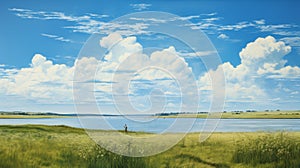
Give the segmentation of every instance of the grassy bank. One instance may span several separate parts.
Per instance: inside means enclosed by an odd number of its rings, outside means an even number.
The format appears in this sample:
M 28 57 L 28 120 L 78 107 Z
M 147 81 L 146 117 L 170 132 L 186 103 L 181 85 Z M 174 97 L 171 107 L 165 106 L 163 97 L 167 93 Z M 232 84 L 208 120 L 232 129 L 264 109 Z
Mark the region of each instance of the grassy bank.
M 174 147 L 167 151 L 151 157 L 141 158 L 133 158 L 121 156 L 111 153 L 99 147 L 85 134 L 84 130 L 62 126 L 41 126 L 27 125 L 25 126 L 0 126 L 0 167 L 97 167 L 225 167 L 285 167 L 296 167 L 300 166 L 300 144 L 300 133 L 296 132 L 284 133 L 265 133 L 261 132 L 253 133 L 215 133 L 205 142 L 199 144 L 199 134 L 193 133 L 188 135 Z M 145 134 L 133 133 L 128 133 L 141 136 Z M 257 156 L 264 156 L 262 161 Z
M 226 112 L 222 113 L 221 118 L 226 119 L 300 119 L 300 112 L 298 111 L 281 111 L 283 112 L 278 111 L 274 112 Z M 209 114 L 179 114 L 181 115 L 176 115 L 158 116 L 161 118 L 178 118 L 176 117 L 183 118 L 192 118 L 196 116 L 198 118 L 205 118 L 209 117 L 207 115 Z

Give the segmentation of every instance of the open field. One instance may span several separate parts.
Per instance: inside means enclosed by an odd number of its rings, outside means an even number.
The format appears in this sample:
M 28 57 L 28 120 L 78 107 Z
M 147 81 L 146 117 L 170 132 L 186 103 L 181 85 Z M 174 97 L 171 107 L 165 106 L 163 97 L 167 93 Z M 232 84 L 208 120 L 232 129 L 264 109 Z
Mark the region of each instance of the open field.
M 274 112 L 230 112 L 222 113 L 222 114 L 221 118 L 226 119 L 300 119 L 300 111 L 278 111 Z M 178 115 L 174 115 L 160 116 L 158 117 L 165 118 L 178 118 L 176 117 L 184 118 L 188 118 L 197 116 L 197 118 L 207 118 L 207 115 L 209 114 L 182 114 Z
M 0 167 L 103 167 L 200 167 L 247 167 L 300 167 L 300 132 L 276 133 L 266 133 L 262 132 L 250 133 L 215 133 L 205 142 L 199 144 L 199 134 L 193 133 L 188 135 L 180 142 L 175 146 L 167 151 L 154 156 L 142 158 L 133 158 L 116 155 L 105 150 L 96 145 L 86 134 L 84 130 L 62 126 L 53 126 L 24 125 L 20 126 L 0 126 Z M 128 134 L 142 136 L 147 133 L 140 133 L 132 132 Z M 271 156 L 269 157 L 261 157 L 263 156 Z

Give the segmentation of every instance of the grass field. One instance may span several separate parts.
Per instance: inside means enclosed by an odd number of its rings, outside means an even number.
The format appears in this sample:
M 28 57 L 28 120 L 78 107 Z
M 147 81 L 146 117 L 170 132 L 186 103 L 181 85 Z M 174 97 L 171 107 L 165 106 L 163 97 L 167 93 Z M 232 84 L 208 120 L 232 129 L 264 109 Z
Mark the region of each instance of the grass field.
M 134 158 L 116 155 L 103 149 L 94 143 L 86 134 L 84 130 L 62 126 L 50 126 L 26 125 L 22 126 L 0 126 L 0 167 L 18 167 L 100 167 L 182 167 L 216 167 L 220 168 L 233 167 L 300 167 L 300 132 L 278 133 L 266 133 L 262 132 L 250 133 L 215 133 L 205 142 L 199 144 L 199 134 L 193 133 L 188 135 L 180 142 L 172 148 L 165 152 L 154 156 L 142 158 Z M 129 134 L 142 136 L 146 133 L 130 133 Z
M 281 111 L 278 111 L 274 112 L 229 112 L 223 113 L 221 114 L 221 118 L 226 119 L 300 119 L 300 112 L 298 111 L 285 111 L 279 112 Z M 177 118 L 175 117 L 186 118 L 194 117 L 196 116 L 198 118 L 207 118 L 207 114 L 179 114 L 181 115 L 177 115 L 159 116 L 162 118 Z

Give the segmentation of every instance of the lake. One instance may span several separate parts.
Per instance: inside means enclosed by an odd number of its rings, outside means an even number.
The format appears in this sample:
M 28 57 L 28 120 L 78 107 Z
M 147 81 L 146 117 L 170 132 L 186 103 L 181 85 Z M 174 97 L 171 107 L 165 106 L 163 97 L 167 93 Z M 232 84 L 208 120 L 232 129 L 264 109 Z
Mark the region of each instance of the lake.
M 194 124 L 189 130 L 189 132 L 201 132 L 206 121 L 206 126 L 204 130 L 209 131 L 215 129 L 215 132 L 244 132 L 267 131 L 277 131 L 281 130 L 290 131 L 300 131 L 300 119 L 222 119 L 218 120 L 214 119 L 208 119 L 208 120 L 200 118 L 195 119 L 189 118 L 162 118 L 146 117 L 142 119 L 141 118 L 133 119 L 132 118 L 128 119 L 121 116 L 105 117 L 90 117 L 86 116 L 84 117 L 56 118 L 22 119 L 0 119 L 0 125 L 10 125 L 31 124 L 54 125 L 63 125 L 80 128 L 94 129 L 107 130 L 122 130 L 125 123 L 126 125 L 127 123 L 129 131 L 139 131 L 155 133 L 170 132 L 186 132 L 186 126 Z M 168 129 L 171 125 L 173 129 Z

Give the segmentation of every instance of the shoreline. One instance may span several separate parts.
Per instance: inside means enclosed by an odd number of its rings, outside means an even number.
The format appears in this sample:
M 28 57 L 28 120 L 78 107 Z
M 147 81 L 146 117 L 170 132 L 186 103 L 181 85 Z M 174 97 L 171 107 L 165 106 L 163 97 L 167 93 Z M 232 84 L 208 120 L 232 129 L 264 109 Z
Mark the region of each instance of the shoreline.
M 10 124 L 0 124 L 0 130 L 4 128 L 11 129 L 21 129 L 25 128 L 30 129 L 36 129 L 43 128 L 43 131 L 45 128 L 52 129 L 56 129 L 54 128 L 61 129 L 69 129 L 73 130 L 82 131 L 86 133 L 89 132 L 103 132 L 107 133 L 114 132 L 124 133 L 124 130 L 114 130 L 94 129 L 87 129 L 78 127 L 74 127 L 66 125 L 53 125 L 33 124 L 19 124 L 21 125 L 15 124 L 16 125 Z M 283 132 L 288 133 L 299 133 L 300 135 L 300 131 L 294 130 L 296 131 L 281 129 L 283 130 L 266 130 L 246 131 L 222 131 L 206 132 L 202 132 L 198 131 L 194 132 L 186 132 L 188 133 L 180 132 L 168 132 L 164 133 L 165 135 L 172 134 L 185 134 L 185 136 L 191 134 L 199 134 L 197 135 L 203 134 L 207 134 L 207 133 L 211 135 L 216 134 L 254 134 L 269 133 L 271 134 Z M 130 130 L 127 132 L 130 134 L 140 134 L 150 135 L 161 134 L 159 133 L 142 131 L 138 131 Z
M 223 112 L 220 116 L 221 119 L 300 119 L 300 112 L 298 111 L 284 111 L 280 112 L 281 111 L 277 112 L 237 112 Z M 217 117 L 211 116 L 209 115 L 210 113 L 206 114 L 182 114 L 174 115 L 156 116 L 159 118 L 197 118 L 218 119 L 218 115 Z
M 275 111 L 273 112 L 227 112 L 217 113 L 220 114 L 221 119 L 300 119 L 300 111 Z M 116 115 L 100 114 L 102 115 L 94 114 L 60 114 L 56 113 L 50 114 L 40 114 L 42 113 L 36 114 L 32 113 L 18 114 L 13 114 L 15 113 L 9 114 L 8 112 L 1 114 L 0 115 L 0 119 L 41 119 L 46 118 L 44 119 L 59 118 L 64 118 L 85 117 L 119 117 L 123 115 Z M 193 118 L 214 119 L 218 119 L 219 117 L 220 116 L 217 116 L 209 115 L 213 113 L 202 113 L 198 114 L 194 113 L 182 113 L 177 114 L 171 113 L 163 113 L 161 114 L 155 114 L 151 115 L 147 114 L 143 115 L 142 114 L 130 115 L 128 116 L 137 116 L 141 117 L 143 116 L 147 117 L 160 118 Z

